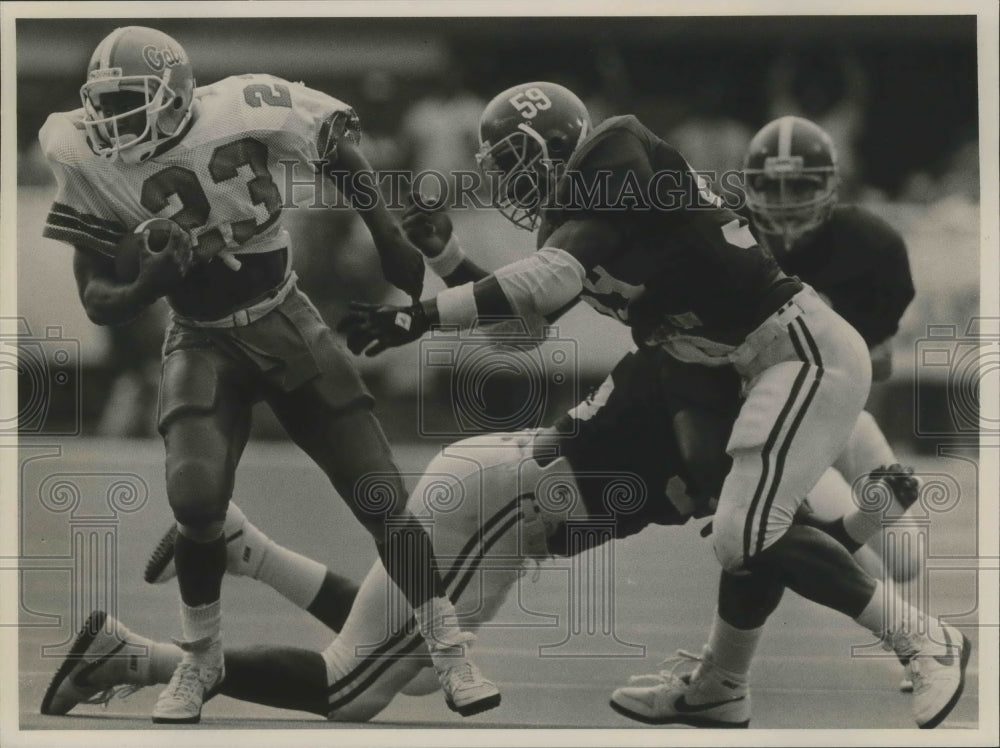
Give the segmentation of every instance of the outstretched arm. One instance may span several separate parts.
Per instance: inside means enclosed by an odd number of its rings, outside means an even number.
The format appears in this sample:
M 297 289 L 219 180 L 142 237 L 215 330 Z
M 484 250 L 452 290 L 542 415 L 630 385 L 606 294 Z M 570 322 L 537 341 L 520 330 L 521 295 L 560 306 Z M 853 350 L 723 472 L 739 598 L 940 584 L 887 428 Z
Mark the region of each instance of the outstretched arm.
M 542 248 L 532 255 L 502 267 L 477 282 L 444 291 L 435 298 L 423 301 L 422 305 L 430 324 L 455 324 L 461 327 L 471 327 L 479 317 L 498 317 L 535 314 L 543 317 L 560 310 L 577 299 L 583 288 L 586 272 L 617 247 L 621 240 L 619 229 L 607 222 L 592 217 L 567 222 L 555 230 Z
M 336 161 L 328 167 L 328 174 L 345 194 L 364 221 L 371 234 L 379 255 L 383 274 L 388 281 L 408 294 L 415 300 L 419 298 L 423 286 L 424 268 L 422 256 L 406 237 L 400 225 L 389 211 L 380 193 L 374 171 L 357 144 L 345 140 L 338 145 Z
M 608 221 L 589 217 L 569 221 L 554 231 L 540 250 L 531 256 L 507 265 L 477 281 L 450 288 L 437 296 L 407 307 L 383 307 L 359 304 L 352 305 L 353 313 L 340 323 L 339 329 L 348 334 L 348 345 L 355 354 L 364 351 L 370 356 L 417 339 L 433 325 L 442 324 L 470 328 L 481 318 L 512 317 L 545 317 L 563 311 L 580 296 L 587 271 L 615 250 L 623 240 L 619 229 Z
M 428 267 L 445 282 L 449 288 L 484 279 L 489 273 L 466 256 L 460 246 L 453 230 L 452 222 L 446 211 L 437 206 L 426 206 L 416 199 L 412 198 L 404 214 L 402 225 L 408 237 L 423 254 Z

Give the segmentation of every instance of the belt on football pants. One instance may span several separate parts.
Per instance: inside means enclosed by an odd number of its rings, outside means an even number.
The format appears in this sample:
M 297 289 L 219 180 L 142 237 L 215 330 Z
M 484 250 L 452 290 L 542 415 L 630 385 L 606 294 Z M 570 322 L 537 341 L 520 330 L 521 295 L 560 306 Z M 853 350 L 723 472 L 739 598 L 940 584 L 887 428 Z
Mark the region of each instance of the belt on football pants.
M 187 318 L 174 313 L 175 319 L 181 324 L 186 326 L 206 328 L 224 328 L 245 327 L 262 318 L 283 302 L 295 287 L 297 275 L 293 270 L 286 278 L 282 285 L 271 295 L 256 303 L 226 315 L 216 320 L 199 320 Z
M 829 306 L 822 300 L 811 286 L 803 283 L 803 288 L 774 312 L 746 337 L 743 343 L 728 356 L 730 362 L 740 368 L 745 368 L 752 361 L 778 337 L 787 334 L 787 325 L 803 314 L 820 308 L 828 310 Z

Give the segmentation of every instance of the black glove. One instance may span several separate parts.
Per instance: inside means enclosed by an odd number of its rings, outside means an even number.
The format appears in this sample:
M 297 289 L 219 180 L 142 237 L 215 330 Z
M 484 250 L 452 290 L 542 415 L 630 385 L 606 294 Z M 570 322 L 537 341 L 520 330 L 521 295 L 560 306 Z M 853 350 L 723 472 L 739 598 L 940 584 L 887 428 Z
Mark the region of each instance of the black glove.
M 367 356 L 372 357 L 389 348 L 402 346 L 421 337 L 429 328 L 430 324 L 422 304 L 418 302 L 408 307 L 373 304 L 361 302 L 350 302 L 349 313 L 337 326 L 338 332 L 346 335 L 348 348 L 358 356 L 363 350 Z

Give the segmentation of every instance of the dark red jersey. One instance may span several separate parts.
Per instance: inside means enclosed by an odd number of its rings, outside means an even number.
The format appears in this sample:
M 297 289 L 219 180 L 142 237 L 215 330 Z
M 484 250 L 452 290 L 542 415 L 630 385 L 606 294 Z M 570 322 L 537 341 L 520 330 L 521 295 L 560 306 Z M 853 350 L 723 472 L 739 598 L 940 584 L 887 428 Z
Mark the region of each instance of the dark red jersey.
M 683 360 L 714 365 L 726 363 L 725 357 L 747 334 L 802 287 L 796 280 L 785 277 L 773 256 L 756 242 L 745 219 L 730 210 L 700 180 L 680 154 L 630 115 L 608 118 L 577 148 L 544 211 L 539 247 L 560 224 L 577 217 L 597 217 L 615 223 L 625 238 L 625 244 L 589 271 L 582 296 L 592 307 L 629 325 L 638 345 L 662 347 Z
M 844 205 L 835 207 L 829 219 L 814 232 L 805 236 L 788 253 L 776 252 L 777 259 L 786 274 L 797 276 L 828 298 L 834 309 L 862 335 L 869 346 L 878 345 L 894 335 L 898 330 L 900 319 L 915 294 L 905 244 L 900 234 L 885 222 L 864 208 Z

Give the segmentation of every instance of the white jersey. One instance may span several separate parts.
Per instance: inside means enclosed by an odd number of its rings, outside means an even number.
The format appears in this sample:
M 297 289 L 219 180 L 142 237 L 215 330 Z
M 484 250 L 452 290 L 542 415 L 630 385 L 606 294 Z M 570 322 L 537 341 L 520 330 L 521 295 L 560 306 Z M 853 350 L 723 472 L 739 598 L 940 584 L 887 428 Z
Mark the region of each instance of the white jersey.
M 293 197 L 285 194 L 290 160 L 312 173 L 311 161 L 336 158 L 337 145 L 345 139 L 356 143 L 360 137 L 358 117 L 347 104 L 318 91 L 268 75 L 256 74 L 230 77 L 195 90 L 193 118 L 186 133 L 145 162 L 131 165 L 97 156 L 89 147 L 84 130 L 78 126 L 84 110 L 51 114 L 39 134 L 40 143 L 57 179 L 58 191 L 44 229 L 44 236 L 114 256 L 120 238 L 150 217 L 170 218 L 184 227 L 204 250 L 225 250 L 233 254 L 258 253 L 289 247 L 289 237 L 280 222 L 281 211 Z

